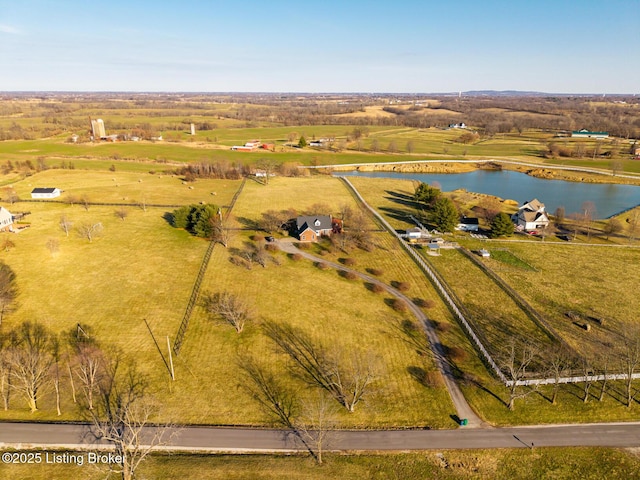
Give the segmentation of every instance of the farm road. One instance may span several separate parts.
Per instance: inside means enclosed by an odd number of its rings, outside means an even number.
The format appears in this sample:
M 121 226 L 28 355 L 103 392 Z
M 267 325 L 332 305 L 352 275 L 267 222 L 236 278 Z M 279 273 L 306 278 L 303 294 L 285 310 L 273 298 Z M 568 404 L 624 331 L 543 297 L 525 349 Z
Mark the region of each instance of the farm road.
M 421 323 L 426 334 L 437 365 L 442 375 L 449 394 L 456 409 L 458 419 L 467 419 L 468 423 L 466 428 L 477 428 L 488 427 L 476 414 L 470 407 L 456 382 L 452 369 L 444 354 L 443 347 L 430 321 L 421 309 L 414 304 L 412 300 L 396 289 L 371 276 L 346 267 L 337 263 L 327 261 L 324 259 L 310 254 L 297 248 L 289 238 L 276 242 L 282 251 L 292 254 L 299 254 L 305 258 L 312 261 L 326 264 L 339 271 L 352 272 L 364 280 L 373 284 L 378 285 L 397 298 L 405 302 L 412 313 Z

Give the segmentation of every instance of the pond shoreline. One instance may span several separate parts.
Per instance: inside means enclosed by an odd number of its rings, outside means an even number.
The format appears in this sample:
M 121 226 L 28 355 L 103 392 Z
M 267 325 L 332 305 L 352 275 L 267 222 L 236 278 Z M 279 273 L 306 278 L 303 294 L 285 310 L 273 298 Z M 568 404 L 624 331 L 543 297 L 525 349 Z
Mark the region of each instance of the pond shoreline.
M 561 166 L 551 166 L 544 164 L 527 163 L 511 160 L 493 159 L 495 160 L 428 160 L 408 162 L 391 162 L 360 164 L 335 165 L 311 167 L 304 167 L 335 172 L 346 172 L 350 171 L 367 172 L 385 172 L 427 174 L 456 174 L 469 172 L 477 170 L 510 170 L 519 172 L 536 178 L 583 183 L 594 183 L 632 185 L 640 185 L 640 176 L 625 173 L 616 175 L 610 172 L 579 167 Z

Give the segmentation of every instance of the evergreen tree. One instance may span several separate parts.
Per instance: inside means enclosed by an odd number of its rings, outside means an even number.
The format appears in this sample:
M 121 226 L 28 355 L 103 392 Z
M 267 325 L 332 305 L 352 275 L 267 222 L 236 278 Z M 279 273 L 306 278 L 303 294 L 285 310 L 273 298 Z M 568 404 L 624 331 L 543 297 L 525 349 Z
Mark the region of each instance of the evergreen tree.
M 307 146 L 307 142 L 304 136 L 301 136 L 299 140 L 298 145 L 301 148 L 303 148 Z
M 422 183 L 415 189 L 414 196 L 414 201 L 425 204 L 433 204 L 439 197 L 441 192 L 438 188 L 430 186 L 426 183 Z
M 453 231 L 458 223 L 459 218 L 459 214 L 453 202 L 449 198 L 443 197 L 437 200 L 434 206 L 432 218 L 433 222 L 440 231 L 445 232 L 453 232 Z
M 514 231 L 514 225 L 509 215 L 503 212 L 497 214 L 491 224 L 491 236 L 495 238 L 501 236 L 511 236 Z

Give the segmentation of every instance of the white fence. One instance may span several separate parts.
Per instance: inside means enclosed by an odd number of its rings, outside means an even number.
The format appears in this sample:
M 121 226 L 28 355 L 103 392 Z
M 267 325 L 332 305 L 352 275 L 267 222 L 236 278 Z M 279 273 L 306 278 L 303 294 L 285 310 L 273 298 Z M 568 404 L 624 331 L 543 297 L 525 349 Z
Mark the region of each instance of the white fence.
M 346 177 L 340 177 L 347 185 L 361 202 L 392 235 L 396 236 L 405 250 L 416 262 L 427 275 L 455 314 L 465 329 L 468 335 L 498 378 L 508 387 L 512 386 L 514 382 L 507 379 L 487 350 L 460 309 L 434 271 L 415 250 L 406 243 L 396 231 L 379 213 L 369 206 L 357 190 Z M 568 377 L 519 380 L 514 383 L 519 386 L 544 385 L 560 383 L 577 383 L 616 380 L 628 380 L 628 374 L 609 374 L 605 375 L 587 375 Z M 633 373 L 631 379 L 640 379 L 640 373 Z

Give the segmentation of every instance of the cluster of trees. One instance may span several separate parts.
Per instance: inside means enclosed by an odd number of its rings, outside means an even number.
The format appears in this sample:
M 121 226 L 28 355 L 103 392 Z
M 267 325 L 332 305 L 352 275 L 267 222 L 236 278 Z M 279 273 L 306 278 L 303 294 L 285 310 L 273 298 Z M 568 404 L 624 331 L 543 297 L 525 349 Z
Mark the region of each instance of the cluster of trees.
M 640 393 L 634 375 L 640 374 L 640 331 L 636 328 L 626 328 L 619 332 L 615 350 L 603 344 L 600 352 L 580 354 L 561 344 L 554 344 L 545 349 L 535 342 L 524 338 L 514 338 L 503 349 L 500 360 L 502 370 L 508 380 L 513 382 L 509 388 L 509 399 L 506 406 L 514 411 L 516 401 L 540 390 L 540 386 L 533 383 L 527 387 L 516 383 L 542 377 L 551 379 L 551 390 L 548 401 L 556 406 L 561 387 L 566 384 L 560 381 L 565 377 L 572 377 L 575 383 L 582 384 L 582 401 L 586 403 L 595 397 L 601 403 L 607 395 L 616 398 L 628 408 L 632 406 Z M 617 383 L 613 382 L 613 375 L 622 375 Z M 593 386 L 599 386 L 597 395 L 592 392 Z M 599 380 L 593 380 L 597 375 Z M 622 391 L 618 390 L 622 384 Z
M 146 432 L 143 439 L 143 430 L 152 415 L 157 409 L 150 392 L 148 378 L 137 369 L 136 365 L 120 353 L 101 346 L 89 325 L 78 325 L 57 335 L 41 323 L 26 321 L 15 326 L 11 331 L 0 337 L 0 393 L 3 409 L 9 411 L 16 395 L 26 404 L 32 413 L 40 409 L 43 398 L 55 397 L 55 407 L 58 415 L 62 415 L 62 405 L 72 401 L 75 409 L 91 422 L 87 434 L 111 443 L 123 461 L 118 465 L 108 467 L 120 473 L 123 479 L 131 479 L 139 465 L 152 450 L 168 437 L 170 426 L 155 428 L 152 433 Z M 61 401 L 66 394 L 66 402 Z
M 232 179 L 239 179 L 251 172 L 247 165 L 233 164 L 226 161 L 220 161 L 212 162 L 202 161 L 204 162 L 186 164 L 173 173 L 183 176 L 186 181 L 193 181 L 199 178 Z
M 192 234 L 199 237 L 211 239 L 222 224 L 222 215 L 218 206 L 206 204 L 194 204 L 181 207 L 173 211 L 170 215 L 170 222 L 173 227 L 185 229 Z
M 429 220 L 439 231 L 446 232 L 453 232 L 459 221 L 459 212 L 453 201 L 449 198 L 442 195 L 439 188 L 421 182 L 415 189 L 413 199 L 417 206 L 419 216 L 429 218 Z

